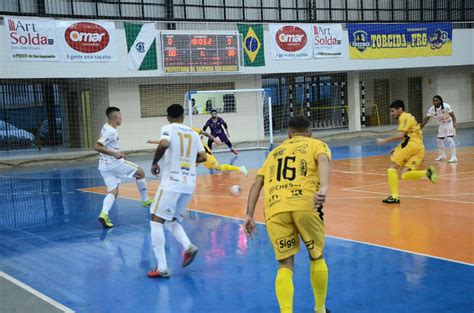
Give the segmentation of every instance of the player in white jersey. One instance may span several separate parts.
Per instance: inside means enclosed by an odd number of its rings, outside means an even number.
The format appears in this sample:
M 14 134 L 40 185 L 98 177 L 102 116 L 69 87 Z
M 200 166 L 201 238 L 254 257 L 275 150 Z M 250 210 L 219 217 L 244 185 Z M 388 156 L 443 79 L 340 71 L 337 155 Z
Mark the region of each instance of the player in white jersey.
M 446 155 L 444 151 L 444 139 L 446 138 L 451 151 L 451 157 L 448 162 L 453 163 L 457 162 L 456 149 L 454 138 L 456 134 L 456 118 L 454 112 L 449 104 L 443 102 L 443 100 L 439 95 L 433 96 L 433 106 L 430 107 L 427 113 L 420 126 L 420 128 L 423 128 L 433 116 L 437 118 L 440 125 L 439 126 L 437 139 L 438 153 L 438 157 L 434 160 L 441 161 L 446 159 Z
M 118 194 L 118 188 L 121 181 L 121 177 L 135 178 L 136 185 L 141 197 L 141 204 L 145 207 L 151 206 L 152 200 L 148 198 L 147 189 L 144 171 L 137 165 L 131 162 L 125 160 L 126 156 L 120 149 L 120 141 L 117 129 L 121 124 L 122 119 L 120 109 L 113 107 L 109 107 L 105 110 L 108 121 L 102 128 L 100 138 L 95 144 L 94 149 L 100 153 L 99 166 L 98 168 L 106 184 L 108 193 L 103 202 L 102 209 L 98 218 L 99 222 L 106 228 L 111 228 L 113 225 L 108 215 L 111 208 Z
M 157 267 L 148 272 L 148 277 L 155 278 L 164 278 L 169 277 L 165 251 L 165 241 L 164 228 L 171 232 L 176 239 L 184 247 L 183 267 L 189 265 L 193 260 L 198 250 L 191 242 L 180 223 L 196 185 L 196 163 L 206 162 L 206 152 L 197 133 L 183 123 L 184 115 L 184 108 L 178 104 L 172 104 L 167 109 L 167 118 L 170 124 L 162 127 L 160 141 L 153 159 L 151 171 L 155 175 L 161 174 L 161 182 L 154 200 L 150 208 L 151 218 L 150 224 L 153 249 L 157 260 Z M 158 163 L 163 158 L 162 171 Z

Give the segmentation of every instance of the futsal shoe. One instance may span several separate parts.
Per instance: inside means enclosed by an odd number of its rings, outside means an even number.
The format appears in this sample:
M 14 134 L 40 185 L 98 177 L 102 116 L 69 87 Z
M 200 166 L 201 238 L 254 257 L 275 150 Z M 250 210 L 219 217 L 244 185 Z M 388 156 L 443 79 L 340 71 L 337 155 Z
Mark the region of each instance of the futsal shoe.
M 428 167 L 426 176 L 432 183 L 436 183 L 438 180 L 439 179 L 435 169 L 435 168 L 431 166 L 429 167 Z
M 248 176 L 248 171 L 246 167 L 245 166 L 241 166 L 240 169 L 240 171 L 243 175 Z
M 182 267 L 185 267 L 192 263 L 198 251 L 198 249 L 195 245 L 191 245 L 191 247 L 183 253 L 183 260 Z
M 384 203 L 391 204 L 398 204 L 400 203 L 400 199 L 399 197 L 395 198 L 390 195 L 389 197 L 381 201 Z
M 98 220 L 103 226 L 105 228 L 112 228 L 113 226 L 113 225 L 108 215 L 101 211 L 100 216 L 99 214 Z
M 153 200 L 154 199 L 150 198 L 149 199 L 145 201 L 141 201 L 141 205 L 144 207 L 150 207 L 153 202 Z
M 457 157 L 451 157 L 451 159 L 447 162 L 450 163 L 454 163 L 458 162 Z
M 169 278 L 170 276 L 168 272 L 169 271 L 165 271 L 161 272 L 156 267 L 154 268 L 146 274 L 150 278 Z
M 437 161 L 442 161 L 446 159 L 446 156 L 444 155 L 440 156 L 439 156 L 434 160 Z
M 239 153 L 234 149 L 229 150 L 235 155 L 236 155 Z

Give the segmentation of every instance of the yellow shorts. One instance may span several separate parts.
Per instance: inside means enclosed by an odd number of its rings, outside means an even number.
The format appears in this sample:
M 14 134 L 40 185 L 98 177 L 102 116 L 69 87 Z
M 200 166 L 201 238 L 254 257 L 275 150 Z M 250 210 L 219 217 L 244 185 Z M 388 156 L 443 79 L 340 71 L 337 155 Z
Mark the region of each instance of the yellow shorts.
M 206 162 L 203 163 L 204 166 L 208 169 L 218 169 L 220 165 L 219 163 L 214 156 L 215 155 L 210 154 L 206 154 L 207 158 Z
M 425 149 L 422 143 L 412 142 L 408 142 L 408 144 L 402 148 L 401 144 L 396 147 L 392 153 L 390 160 L 401 167 L 406 167 L 411 170 L 415 170 L 420 165 L 424 158 Z
M 320 258 L 323 252 L 325 236 L 325 230 L 324 223 L 322 219 L 322 212 L 315 209 L 306 210 L 278 213 L 269 218 L 266 222 L 267 231 L 273 246 L 275 253 L 276 260 L 282 260 L 292 256 L 299 252 L 300 246 L 300 236 L 305 244 L 309 253 L 311 259 L 315 259 Z

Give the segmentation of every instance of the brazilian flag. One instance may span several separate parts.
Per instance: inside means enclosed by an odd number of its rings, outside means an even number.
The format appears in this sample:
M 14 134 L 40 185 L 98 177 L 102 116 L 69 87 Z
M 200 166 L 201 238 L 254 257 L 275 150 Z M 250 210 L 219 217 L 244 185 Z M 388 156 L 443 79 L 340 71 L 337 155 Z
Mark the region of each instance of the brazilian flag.
M 255 67 L 261 66 L 265 66 L 264 47 L 263 24 L 237 24 L 239 32 L 242 36 L 243 40 L 242 43 L 244 58 L 244 66 Z

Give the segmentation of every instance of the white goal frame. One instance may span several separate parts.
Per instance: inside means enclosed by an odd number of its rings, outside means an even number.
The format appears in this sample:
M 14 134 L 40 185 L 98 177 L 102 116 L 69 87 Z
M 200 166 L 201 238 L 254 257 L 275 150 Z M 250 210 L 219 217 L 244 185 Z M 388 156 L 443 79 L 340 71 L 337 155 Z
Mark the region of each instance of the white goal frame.
M 263 88 L 257 88 L 255 89 L 244 89 L 222 90 L 209 90 L 189 91 L 185 93 L 185 103 L 187 107 L 188 117 L 188 125 L 193 128 L 192 121 L 192 96 L 196 94 L 204 94 L 227 93 L 233 94 L 238 93 L 243 93 L 258 92 L 262 93 L 262 96 L 266 96 L 267 104 L 263 100 L 263 106 L 267 105 L 268 113 L 268 121 L 269 143 L 269 147 L 263 148 L 259 146 L 259 138 L 260 134 L 257 132 L 257 147 L 252 147 L 248 149 L 267 149 L 272 150 L 274 145 L 273 131 L 272 112 L 272 106 L 271 89 Z M 263 123 L 265 118 L 264 113 L 265 115 L 264 107 L 262 107 L 262 121 Z M 265 134 L 265 129 L 264 131 L 263 137 Z

